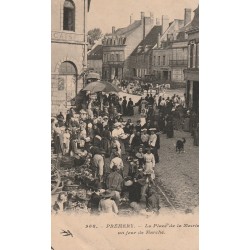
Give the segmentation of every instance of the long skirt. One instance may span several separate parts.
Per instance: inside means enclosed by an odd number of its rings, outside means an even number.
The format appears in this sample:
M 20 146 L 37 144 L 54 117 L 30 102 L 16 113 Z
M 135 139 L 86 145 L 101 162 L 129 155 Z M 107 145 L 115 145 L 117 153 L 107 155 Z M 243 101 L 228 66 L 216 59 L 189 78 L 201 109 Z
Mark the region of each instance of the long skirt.
M 56 137 L 55 135 L 54 141 L 54 145 L 55 149 L 54 147 L 55 154 L 62 154 L 63 152 L 64 147 L 63 146 L 63 139 L 62 135 L 57 135 Z
M 156 148 L 152 148 L 152 152 L 155 158 L 155 162 L 158 163 L 159 163 L 159 158 L 158 149 Z
M 196 129 L 194 132 L 194 146 L 199 146 L 199 133 Z
M 166 128 L 167 139 L 168 138 L 173 138 L 174 134 L 174 131 L 172 123 L 171 125 L 167 125 Z
M 125 152 L 125 147 L 123 139 L 119 139 L 119 140 L 121 147 L 121 155 L 123 155 L 127 152 Z
M 106 155 L 108 155 L 109 156 L 111 152 L 111 145 L 110 140 L 106 139 L 108 138 L 103 138 L 102 142 L 102 146 L 103 148 L 106 153 Z
M 190 131 L 190 126 L 189 128 L 190 122 L 190 118 L 186 117 L 188 118 L 184 118 L 183 131 L 188 132 Z

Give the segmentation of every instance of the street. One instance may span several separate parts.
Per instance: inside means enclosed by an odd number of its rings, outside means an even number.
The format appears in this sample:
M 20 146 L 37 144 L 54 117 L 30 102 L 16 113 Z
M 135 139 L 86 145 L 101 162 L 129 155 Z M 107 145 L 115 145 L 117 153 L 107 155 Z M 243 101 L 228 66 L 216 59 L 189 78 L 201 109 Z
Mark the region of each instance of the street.
M 161 135 L 161 148 L 159 149 L 160 161 L 155 168 L 156 178 L 156 182 L 165 194 L 175 209 L 187 213 L 196 212 L 198 207 L 199 201 L 199 148 L 194 146 L 193 145 L 193 139 L 190 133 L 185 132 L 181 131 L 175 131 L 175 138 L 171 138 L 167 139 L 165 134 Z M 186 140 L 185 147 L 185 152 L 180 154 L 175 152 L 175 144 L 178 138 L 182 138 L 183 136 Z M 165 204 L 166 202 L 163 198 L 160 200 Z M 160 196 L 162 197 L 161 192 L 159 192 Z
M 181 130 L 174 130 L 174 138 L 167 138 L 166 134 L 160 134 L 160 147 L 159 152 L 160 162 L 155 165 L 155 173 L 156 177 L 154 181 L 155 189 L 160 199 L 160 213 L 162 214 L 175 212 L 188 213 L 195 213 L 198 211 L 199 199 L 199 148 L 193 145 L 193 138 L 189 132 L 185 132 Z M 177 153 L 175 149 L 176 140 L 186 138 L 186 142 L 184 146 L 185 152 Z M 134 107 L 134 111 L 135 115 L 131 117 L 123 117 L 124 121 L 130 118 L 134 123 L 140 118 L 140 114 L 138 112 L 138 107 Z M 175 94 L 177 94 L 182 97 L 185 90 L 167 90 L 165 94 L 170 97 Z M 135 104 L 140 98 L 140 96 L 133 95 L 121 92 L 119 94 L 120 97 L 126 96 L 132 99 Z M 126 160 L 126 155 L 123 156 L 124 168 L 124 175 L 127 176 L 128 172 L 129 164 Z M 72 159 L 64 156 L 64 165 L 69 167 L 73 164 Z M 105 161 L 106 168 L 109 168 L 110 161 L 107 157 Z M 143 197 L 141 201 L 141 206 L 145 208 L 145 200 Z M 52 195 L 52 205 L 56 199 L 56 195 Z M 120 208 L 120 213 L 124 215 L 123 208 Z
M 174 210 L 179 212 L 192 213 L 198 211 L 199 197 L 199 148 L 193 145 L 193 138 L 190 133 L 182 131 L 178 131 L 174 130 L 174 138 L 167 138 L 165 134 L 160 135 L 160 147 L 159 151 L 160 161 L 155 168 L 157 190 L 160 197 L 161 205 L 161 213 L 170 212 Z M 176 141 L 184 137 L 186 140 L 184 153 L 176 153 L 175 148 Z M 184 93 L 184 89 L 172 90 L 171 89 L 166 91 L 166 96 L 170 96 L 176 94 L 182 97 Z M 139 100 L 140 96 L 131 95 L 121 92 L 120 91 L 119 96 L 126 96 L 136 102 Z M 135 108 L 135 116 L 131 117 L 134 123 L 140 117 L 138 114 L 137 108 Z

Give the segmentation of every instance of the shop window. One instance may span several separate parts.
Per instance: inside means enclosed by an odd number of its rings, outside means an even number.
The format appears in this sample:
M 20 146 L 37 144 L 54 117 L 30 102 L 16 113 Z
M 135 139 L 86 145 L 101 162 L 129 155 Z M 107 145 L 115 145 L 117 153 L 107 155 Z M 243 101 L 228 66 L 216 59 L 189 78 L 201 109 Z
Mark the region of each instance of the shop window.
M 74 31 L 75 31 L 75 7 L 74 3 L 70 0 L 66 0 L 64 3 L 63 20 L 63 30 Z

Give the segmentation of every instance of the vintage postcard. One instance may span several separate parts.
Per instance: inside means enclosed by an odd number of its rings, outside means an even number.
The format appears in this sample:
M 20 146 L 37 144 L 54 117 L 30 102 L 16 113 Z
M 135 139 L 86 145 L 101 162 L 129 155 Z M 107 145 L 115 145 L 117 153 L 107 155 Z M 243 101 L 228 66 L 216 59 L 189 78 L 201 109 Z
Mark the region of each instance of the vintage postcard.
M 58 250 L 167 250 L 197 250 L 199 246 L 199 4 L 198 0 L 175 1 L 169 0 L 51 0 L 51 202 L 51 249 Z

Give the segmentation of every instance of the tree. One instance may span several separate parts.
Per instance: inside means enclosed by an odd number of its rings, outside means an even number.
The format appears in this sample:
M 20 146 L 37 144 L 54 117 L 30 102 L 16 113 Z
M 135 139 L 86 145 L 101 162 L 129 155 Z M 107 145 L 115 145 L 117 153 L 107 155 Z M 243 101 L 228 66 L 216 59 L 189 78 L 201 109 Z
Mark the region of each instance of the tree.
M 90 44 L 94 44 L 94 40 L 95 41 L 99 39 L 103 36 L 102 32 L 100 28 L 95 28 L 93 29 L 88 31 L 88 35 L 89 41 Z
M 103 36 L 111 36 L 113 34 L 111 33 L 107 33 Z

